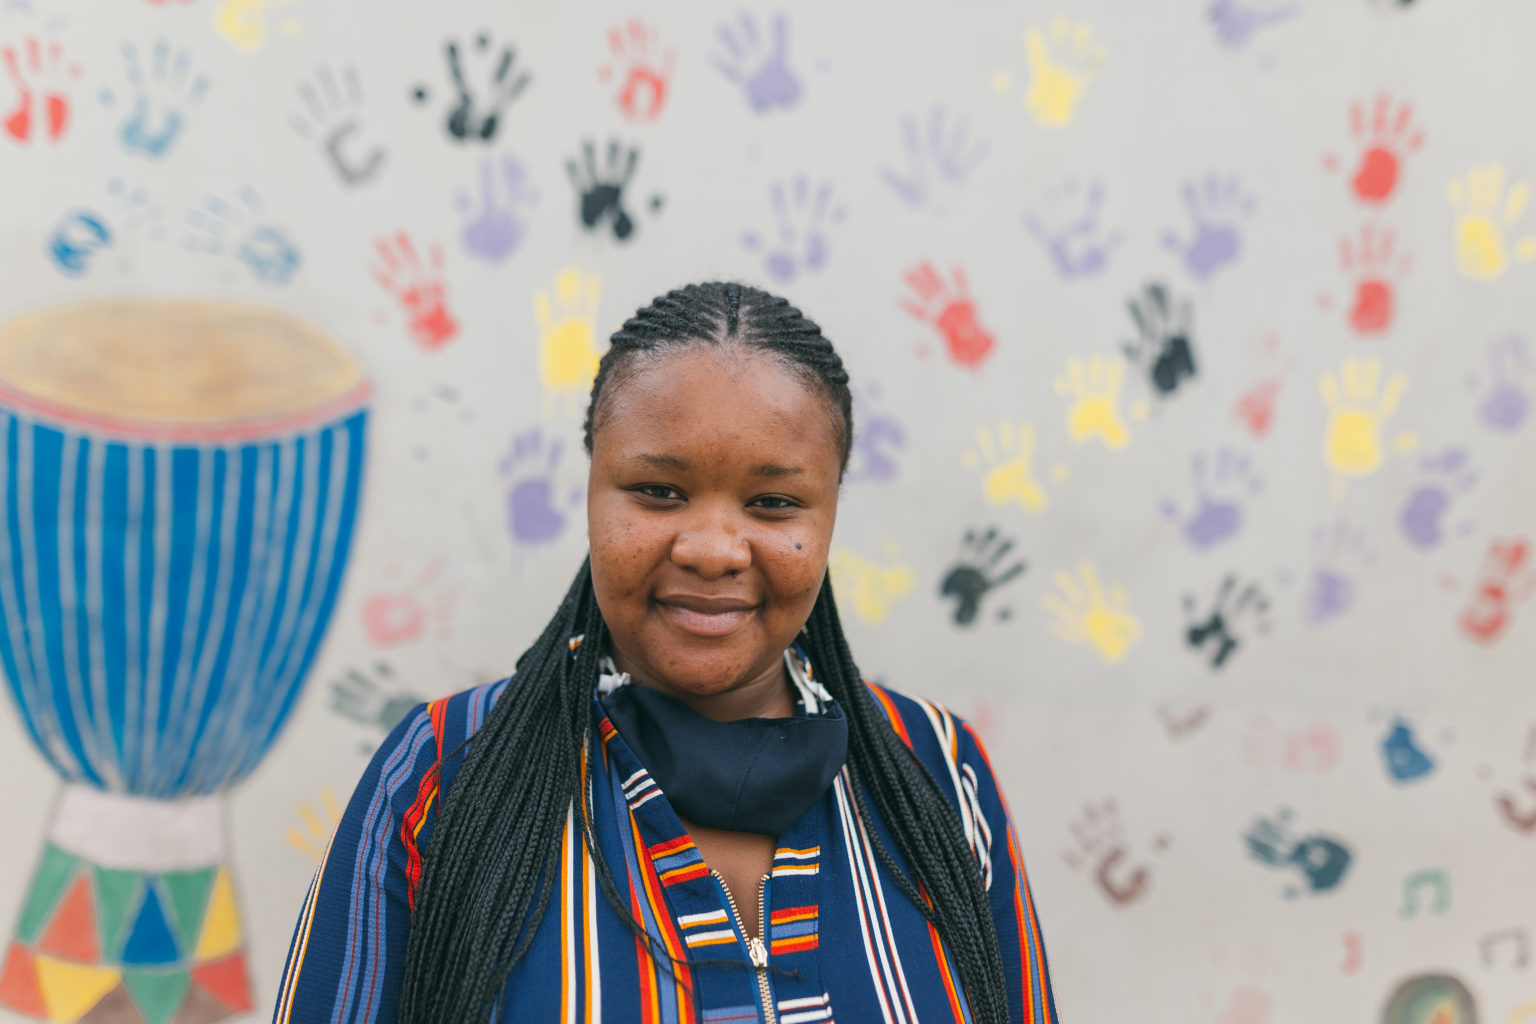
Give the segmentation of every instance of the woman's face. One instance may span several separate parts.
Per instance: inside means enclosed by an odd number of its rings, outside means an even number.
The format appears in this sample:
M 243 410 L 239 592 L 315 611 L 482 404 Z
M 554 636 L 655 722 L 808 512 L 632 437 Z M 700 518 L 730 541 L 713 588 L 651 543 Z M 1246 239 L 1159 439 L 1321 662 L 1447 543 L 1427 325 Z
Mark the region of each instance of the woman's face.
M 771 357 L 702 346 L 682 349 L 644 365 L 605 396 L 595 430 L 588 493 L 589 536 L 594 590 L 610 634 L 615 662 L 636 679 L 719 719 L 784 712 L 787 699 L 782 655 L 810 615 L 826 570 L 840 478 L 841 424 L 831 403 Z

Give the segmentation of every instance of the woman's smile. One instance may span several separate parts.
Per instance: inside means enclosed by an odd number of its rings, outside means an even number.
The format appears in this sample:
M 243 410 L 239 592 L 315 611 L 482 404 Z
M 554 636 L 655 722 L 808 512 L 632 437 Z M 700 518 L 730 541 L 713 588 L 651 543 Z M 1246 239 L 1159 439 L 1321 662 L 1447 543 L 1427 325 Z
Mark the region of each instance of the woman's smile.
M 738 598 L 722 597 L 713 598 L 690 595 L 676 595 L 656 599 L 656 603 L 681 631 L 702 637 L 724 637 L 744 626 L 756 609 L 756 605 Z

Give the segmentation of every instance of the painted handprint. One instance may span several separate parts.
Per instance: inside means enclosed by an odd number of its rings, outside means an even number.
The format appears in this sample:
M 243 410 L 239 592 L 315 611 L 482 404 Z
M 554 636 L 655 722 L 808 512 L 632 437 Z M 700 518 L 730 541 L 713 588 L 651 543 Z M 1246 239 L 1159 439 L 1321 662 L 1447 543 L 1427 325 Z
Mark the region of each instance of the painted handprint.
M 1053 577 L 1057 592 L 1044 596 L 1041 606 L 1055 618 L 1050 627 L 1054 634 L 1073 644 L 1091 646 L 1105 664 L 1113 665 L 1121 661 L 1142 635 L 1141 623 L 1129 610 L 1124 589 L 1116 584 L 1105 590 L 1093 565 L 1083 562 L 1075 575 L 1059 570 Z
M 1265 992 L 1250 986 L 1244 986 L 1234 991 L 1216 1024 L 1271 1024 L 1272 1001 Z
M 952 268 L 951 281 L 947 282 L 927 261 L 909 270 L 904 276 L 911 293 L 901 299 L 901 306 L 915 318 L 931 324 L 939 331 L 945 343 L 945 349 L 952 361 L 966 368 L 975 369 L 989 356 L 995 346 L 995 339 L 978 320 L 976 309 L 963 271 L 959 266 Z
M 75 209 L 66 213 L 49 237 L 46 249 L 54 265 L 66 276 L 77 277 L 84 275 L 93 263 L 96 254 L 114 244 L 114 234 L 104 218 L 93 210 Z
M 350 188 L 365 184 L 377 177 L 388 156 L 383 146 L 362 141 L 363 92 L 357 70 L 353 65 L 345 65 L 338 76 L 329 65 L 322 65 L 312 77 L 301 82 L 297 89 L 304 111 L 291 117 L 290 124 L 301 137 L 307 140 L 318 138 L 328 162 L 343 184 Z
M 1297 5 L 1287 0 L 1212 0 L 1205 11 L 1221 45 L 1234 50 L 1242 48 L 1259 31 L 1290 19 L 1297 13 Z
M 244 265 L 254 279 L 267 284 L 284 285 L 291 280 L 301 263 L 301 253 L 286 232 L 267 218 L 264 204 L 255 190 L 247 186 L 240 188 L 234 201 L 218 196 L 210 196 L 187 214 L 188 234 L 184 239 L 185 248 L 217 256 L 231 255 Z
M 1115 906 L 1122 907 L 1132 903 L 1144 895 L 1151 880 L 1151 865 L 1145 862 L 1133 867 L 1125 862 L 1131 857 L 1130 847 L 1116 801 L 1108 797 L 1085 804 L 1070 826 L 1074 846 L 1063 856 L 1070 867 L 1090 872 L 1100 891 Z M 1158 835 L 1150 845 L 1154 854 L 1160 854 L 1168 847 L 1170 840 L 1166 835 Z
M 1292 833 L 1292 811 L 1284 807 L 1271 817 L 1260 817 L 1243 837 L 1251 856 L 1260 863 L 1273 868 L 1294 868 L 1304 876 L 1307 893 L 1330 892 L 1341 883 L 1352 861 L 1352 854 L 1344 844 L 1326 835 L 1314 834 L 1298 840 Z M 1299 895 L 1302 890 L 1290 886 L 1285 894 L 1288 899 Z
M 1335 490 L 1340 490 L 1345 477 L 1366 477 L 1376 472 L 1385 456 L 1381 430 L 1392 415 L 1408 383 L 1401 374 L 1393 373 L 1382 386 L 1381 360 L 1346 358 L 1338 373 L 1326 372 L 1320 376 L 1319 388 L 1329 413 L 1329 422 L 1324 443 L 1324 459 L 1335 478 Z
M 765 271 L 776 281 L 786 284 L 793 282 L 799 275 L 819 272 L 825 265 L 829 256 L 828 229 L 844 220 L 847 210 L 835 199 L 830 181 L 811 182 L 802 174 L 793 180 L 791 189 L 784 180 L 772 183 L 770 194 L 776 226 L 776 238 L 769 238 L 754 231 L 742 232 L 741 241 L 748 250 L 763 255 Z
M 151 49 L 148 75 L 141 63 L 139 51 L 131 42 L 122 46 L 131 93 L 131 107 L 120 129 L 120 137 L 126 149 L 155 159 L 165 155 L 182 133 L 188 112 L 201 101 L 208 87 L 207 75 L 192 73 L 190 52 L 184 49 L 172 54 L 169 41 L 163 38 L 156 41 Z
M 581 487 L 572 488 L 562 499 L 557 492 L 556 476 L 564 444 L 559 437 L 546 438 L 540 429 L 534 428 L 514 438 L 510 450 L 500 463 L 500 472 L 509 482 L 506 498 L 509 529 L 515 543 L 530 546 L 551 543 L 561 535 L 583 497 Z
M 834 584 L 841 596 L 839 603 L 852 608 L 856 616 L 867 625 L 878 626 L 884 623 L 896 603 L 912 590 L 916 577 L 910 566 L 897 563 L 882 563 L 858 554 L 847 548 L 839 547 L 832 552 L 828 567 Z M 887 550 L 887 558 L 894 559 L 894 552 Z
M 218 34 L 241 52 L 254 53 L 264 48 L 269 38 L 269 15 L 277 8 L 291 5 L 296 0 L 221 0 L 215 12 L 215 28 Z M 286 18 L 278 24 L 279 32 L 290 36 L 298 34 L 300 28 L 298 22 Z
M 1073 23 L 1063 16 L 1058 16 L 1050 23 L 1048 35 L 1033 25 L 1026 31 L 1026 54 L 1030 69 L 1030 81 L 1024 101 L 1026 107 L 1040 125 L 1047 127 L 1067 127 L 1073 122 L 1084 91 L 1104 61 L 1107 51 L 1094 40 L 1092 26 L 1086 22 Z
M 445 120 L 445 127 L 450 138 L 458 142 L 492 142 L 496 136 L 507 108 L 525 90 L 530 80 L 529 72 L 516 68 L 516 50 L 511 45 L 495 46 L 489 32 L 480 32 L 470 46 L 463 46 L 457 39 L 444 43 L 444 53 L 453 93 Z M 412 96 L 418 104 L 428 102 L 432 96 L 426 86 L 417 85 Z
M 17 95 L 17 105 L 4 120 L 4 128 L 13 140 L 25 144 L 45 137 L 50 141 L 58 141 L 67 130 L 71 109 L 69 91 L 80 76 L 80 66 L 67 57 L 61 44 L 57 40 L 44 41 L 36 37 L 29 37 L 19 44 L 5 44 L 0 54 Z
M 1119 410 L 1120 393 L 1126 368 L 1120 360 L 1094 356 L 1086 360 L 1075 357 L 1068 359 L 1065 375 L 1054 380 L 1053 385 L 1057 394 L 1068 400 L 1067 421 L 1069 435 L 1073 441 L 1082 444 L 1095 439 L 1111 450 L 1121 450 L 1130 440 L 1128 427 Z
M 1165 286 L 1154 282 L 1145 286 L 1143 295 L 1127 300 L 1127 308 L 1138 333 L 1138 338 L 1121 346 L 1128 360 L 1146 373 L 1155 394 L 1161 398 L 1174 394 L 1186 380 L 1194 378 L 1197 372 L 1191 334 L 1192 309 L 1188 299 L 1174 307 Z
M 1314 528 L 1310 541 L 1311 565 L 1304 585 L 1303 602 L 1303 617 L 1310 625 L 1320 626 L 1336 619 L 1353 607 L 1357 596 L 1357 573 L 1374 564 L 1376 559 L 1375 551 L 1367 542 L 1364 531 L 1341 519 Z
M 104 252 L 117 248 L 119 242 L 145 236 L 154 242 L 166 238 L 163 207 L 153 200 L 144 186 L 130 186 L 120 179 L 113 179 L 108 183 L 103 201 L 87 206 L 73 207 L 64 214 L 46 240 L 44 248 L 51 262 L 66 277 L 80 277 L 86 274 Z
M 458 325 L 447 304 L 443 249 L 434 243 L 428 251 L 427 259 L 423 260 L 414 241 L 404 232 L 376 239 L 375 250 L 378 261 L 371 270 L 374 280 L 394 297 L 406 318 L 410 332 L 417 345 L 428 351 L 440 349 L 457 335 Z
M 361 609 L 365 637 L 376 649 L 397 647 L 423 639 L 429 624 L 435 624 L 442 632 L 450 615 L 457 596 L 453 591 L 444 591 L 439 583 L 444 563 L 439 559 L 405 581 L 399 580 L 399 566 L 391 563 L 386 570 L 387 584 L 363 597 Z
M 1363 337 L 1381 334 L 1391 327 L 1395 311 L 1395 297 L 1398 285 L 1412 263 L 1409 254 L 1397 252 L 1396 234 L 1390 229 L 1379 229 L 1365 224 L 1353 239 L 1348 235 L 1341 236 L 1338 243 L 1341 269 L 1350 280 L 1353 294 L 1346 317 L 1349 328 Z M 1329 309 L 1333 302 L 1330 298 L 1321 304 Z
M 478 197 L 472 197 L 466 189 L 458 194 L 455 205 L 469 218 L 463 224 L 461 238 L 470 254 L 492 264 L 498 264 L 514 254 L 523 242 L 527 224 L 528 209 L 538 197 L 529 183 L 526 167 L 514 156 L 506 154 L 499 161 L 489 156 L 480 159 Z
M 1003 421 L 994 433 L 979 427 L 976 432 L 976 447 L 966 452 L 962 460 L 968 467 L 984 469 L 983 491 L 987 501 L 993 505 L 1015 504 L 1029 512 L 1042 512 L 1047 503 L 1046 493 L 1033 474 L 1036 432 L 1033 424 Z
M 935 104 L 921 121 L 917 113 L 908 113 L 901 118 L 905 169 L 882 166 L 881 177 L 908 207 L 940 209 L 935 195 L 938 185 L 961 187 L 988 151 L 986 142 L 970 139 L 970 122 L 962 117 L 949 115 L 944 105 Z
M 603 169 L 599 169 L 593 140 L 585 140 L 582 145 L 582 161 L 579 166 L 575 158 L 567 158 L 565 164 L 568 177 L 576 193 L 578 218 L 582 228 L 590 233 L 607 226 L 614 239 L 623 242 L 632 238 L 636 223 L 624 206 L 624 192 L 635 172 L 640 154 L 637 147 L 624 148 L 618 140 L 609 140 Z M 653 209 L 658 204 L 653 200 Z
M 1458 625 L 1465 636 L 1479 644 L 1490 645 L 1499 639 L 1508 627 L 1515 607 L 1529 598 L 1536 585 L 1536 574 L 1530 559 L 1530 542 L 1525 537 L 1491 540 L 1476 582 L 1473 594 L 1458 617 Z
M 1350 181 L 1351 192 L 1359 202 L 1375 205 L 1384 203 L 1392 197 L 1399 183 L 1405 159 L 1423 146 L 1424 132 L 1413 124 L 1413 108 L 1407 101 L 1395 102 L 1388 94 L 1379 94 L 1371 105 L 1361 100 L 1351 101 L 1349 108 L 1350 135 L 1359 152 Z M 1340 170 L 1341 162 L 1337 156 L 1330 154 L 1324 158 L 1324 166 L 1331 171 Z
M 371 675 L 352 668 L 340 680 L 332 682 L 330 689 L 332 710 L 359 724 L 376 730 L 382 735 L 388 734 L 409 712 L 423 702 L 425 698 L 402 687 L 389 663 L 381 661 L 375 664 Z
M 1343 744 L 1337 730 L 1325 720 L 1286 729 L 1279 737 L 1275 735 L 1274 722 L 1265 716 L 1253 716 L 1250 720 L 1247 733 L 1243 738 L 1242 759 L 1245 764 L 1255 767 L 1280 767 L 1297 774 L 1326 774 L 1337 767 L 1342 755 Z
M 955 601 L 952 618 L 956 625 L 967 626 L 976 621 L 983 599 L 994 590 L 1021 575 L 1027 567 L 1022 558 L 1009 558 L 1015 546 L 1014 540 L 1005 536 L 994 526 L 984 530 L 967 529 L 963 537 L 960 555 L 940 583 L 939 596 Z M 1003 608 L 996 615 L 1005 620 L 1011 613 L 1011 609 Z
M 1464 448 L 1449 448 L 1443 452 L 1425 456 L 1420 463 L 1420 479 L 1405 502 L 1399 515 L 1399 524 L 1403 535 L 1409 544 L 1421 550 L 1434 550 L 1444 542 L 1448 529 L 1447 519 L 1454 502 L 1465 494 L 1477 482 L 1478 476 L 1470 464 L 1470 453 Z M 1469 521 L 1457 524 L 1456 532 L 1464 534 L 1472 529 Z
M 1210 456 L 1203 452 L 1195 455 L 1191 463 L 1191 474 L 1196 494 L 1195 508 L 1189 510 L 1172 501 L 1163 501 L 1159 507 L 1164 517 L 1177 523 L 1185 540 L 1195 551 L 1203 551 L 1236 535 L 1242 527 L 1245 503 L 1262 489 L 1263 481 L 1251 467 L 1246 457 L 1231 449 L 1223 447 Z
M 1454 179 L 1447 185 L 1447 193 L 1455 214 L 1454 237 L 1456 267 L 1463 275 L 1480 280 L 1497 280 L 1508 268 L 1511 257 L 1523 262 L 1536 258 L 1536 236 L 1528 236 L 1511 243 L 1508 237 L 1528 206 L 1532 187 L 1525 181 L 1506 182 L 1506 170 L 1501 163 L 1472 166 L 1464 179 Z
M 1478 416 L 1485 426 L 1500 433 L 1512 433 L 1523 427 L 1530 410 L 1530 383 L 1536 375 L 1536 364 L 1524 339 L 1517 334 L 1505 334 L 1488 342 L 1489 376 L 1485 382 L 1474 381 L 1472 385 L 1482 392 L 1477 408 Z
M 611 26 L 607 33 L 610 61 L 599 68 L 599 78 L 606 84 L 621 83 L 615 99 L 622 115 L 634 121 L 653 121 L 659 116 L 666 100 L 674 68 L 676 52 L 672 47 L 661 48 L 654 27 L 637 18 L 631 18 L 622 26 Z
M 1425 777 L 1435 769 L 1435 760 L 1420 747 L 1414 733 L 1412 723 L 1398 715 L 1393 720 L 1387 734 L 1381 741 L 1381 751 L 1389 777 L 1396 783 L 1410 782 Z
M 712 60 L 716 68 L 739 87 L 754 111 L 762 115 L 777 108 L 791 109 L 800 101 L 803 91 L 801 80 L 790 68 L 788 62 L 788 45 L 789 27 L 786 15 L 780 13 L 771 17 L 766 38 L 754 16 L 743 13 L 734 24 L 720 24 L 716 30 L 716 37 L 722 48 Z
M 864 481 L 885 482 L 894 479 L 898 469 L 896 460 L 907 443 L 906 431 L 898 420 L 886 413 L 877 405 L 871 407 L 870 402 L 880 400 L 880 388 L 872 383 L 865 388 L 854 391 L 855 423 L 860 424 L 856 430 L 849 462 L 844 478 L 845 484 Z
M 1228 573 L 1223 579 L 1208 611 L 1203 616 L 1197 610 L 1197 597 L 1192 594 L 1185 594 L 1184 607 L 1188 624 L 1183 638 L 1191 650 L 1205 653 L 1211 669 L 1219 670 L 1240 647 L 1248 629 L 1260 633 L 1267 633 L 1269 626 L 1269 598 L 1256 582 L 1248 582 L 1239 587 L 1239 577 Z
M 1122 240 L 1120 232 L 1105 230 L 1100 220 L 1104 194 L 1103 183 L 1096 179 L 1085 183 L 1073 178 L 1048 192 L 1039 209 L 1025 215 L 1025 226 L 1044 248 L 1056 273 L 1065 280 L 1095 276 L 1105 269 L 1113 252 Z
M 1198 280 L 1206 281 L 1217 271 L 1235 262 L 1241 253 L 1242 243 L 1241 224 L 1253 215 L 1256 203 L 1235 177 L 1222 177 L 1212 173 L 1200 181 L 1192 179 L 1184 182 L 1181 190 L 1186 211 L 1191 223 L 1188 238 L 1172 230 L 1163 233 L 1164 247 L 1178 255 L 1188 271 Z
M 584 275 L 578 267 L 568 267 L 557 274 L 552 295 L 548 290 L 541 289 L 534 295 L 534 313 L 540 336 L 540 376 L 547 393 L 585 397 L 597 372 L 600 356 L 595 345 L 595 319 L 601 291 L 601 279 L 596 275 Z

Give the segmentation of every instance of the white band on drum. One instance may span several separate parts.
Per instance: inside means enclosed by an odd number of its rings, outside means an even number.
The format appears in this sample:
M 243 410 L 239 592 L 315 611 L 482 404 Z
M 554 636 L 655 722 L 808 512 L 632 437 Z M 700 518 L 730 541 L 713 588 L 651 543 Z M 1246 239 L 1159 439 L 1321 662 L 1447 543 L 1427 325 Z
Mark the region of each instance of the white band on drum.
M 65 784 L 47 835 L 56 846 L 102 866 L 157 872 L 197 868 L 221 862 L 226 855 L 225 800 L 219 795 L 170 800 L 160 800 L 105 792 L 85 785 Z

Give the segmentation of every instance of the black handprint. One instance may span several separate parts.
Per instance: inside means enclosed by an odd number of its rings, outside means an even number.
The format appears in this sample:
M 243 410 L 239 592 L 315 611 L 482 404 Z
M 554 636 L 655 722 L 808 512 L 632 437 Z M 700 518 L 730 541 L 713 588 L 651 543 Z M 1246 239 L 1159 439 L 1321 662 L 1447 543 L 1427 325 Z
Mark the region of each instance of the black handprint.
M 303 138 L 309 138 L 317 131 L 321 132 L 324 151 L 334 170 L 347 187 L 362 185 L 375 177 L 384 163 L 387 154 L 381 146 L 358 145 L 354 148 L 363 155 L 349 157 L 345 151 L 355 141 L 360 131 L 363 100 L 361 85 L 356 69 L 349 65 L 342 68 L 340 81 L 329 66 L 322 65 L 312 80 L 301 82 L 298 91 L 306 112 L 291 119 L 292 126 Z
M 355 669 L 348 671 L 343 680 L 331 684 L 331 705 L 334 710 L 362 725 L 377 728 L 387 734 L 415 707 L 422 702 L 422 698 L 400 689 L 389 664 L 382 661 L 375 666 L 373 678 Z
M 941 583 L 940 595 L 956 600 L 952 618 L 957 625 L 967 625 L 975 621 L 982 598 L 991 590 L 1015 578 L 1025 570 L 1027 564 L 1020 558 L 1001 570 L 1000 566 L 1013 549 L 1015 541 L 1000 536 L 996 527 L 990 527 L 980 534 L 973 530 L 966 530 L 960 560 L 952 567 Z M 999 613 L 999 617 L 1006 617 L 1006 610 Z
M 1129 360 L 1146 371 L 1155 390 L 1162 397 L 1176 392 L 1182 380 L 1196 376 L 1196 366 L 1190 340 L 1191 307 L 1187 300 L 1173 310 L 1165 286 L 1154 282 L 1145 286 L 1143 298 L 1128 300 L 1127 307 L 1139 334 L 1138 338 L 1122 346 Z
M 495 137 L 501 116 L 505 109 L 527 86 L 531 76 L 525 71 L 513 71 L 517 55 L 511 46 L 503 46 L 494 61 L 494 67 L 486 91 L 490 95 L 484 100 L 479 100 L 467 81 L 459 42 L 450 40 L 444 48 L 450 76 L 458 95 L 456 103 L 449 110 L 445 126 L 451 137 L 461 142 L 474 139 L 489 141 Z M 477 53 L 488 53 L 492 47 L 490 36 L 483 32 L 475 38 L 474 48 Z M 425 86 L 417 86 L 414 96 L 418 103 L 427 101 L 430 93 Z
M 582 226 L 589 231 L 595 230 L 605 220 L 610 220 L 610 228 L 615 239 L 625 241 L 633 234 L 635 223 L 623 206 L 623 191 L 634 174 L 640 154 L 636 147 L 630 147 L 626 153 L 618 140 L 609 141 L 606 154 L 606 169 L 601 175 L 598 171 L 594 143 L 589 140 L 583 143 L 583 165 L 579 166 L 574 158 L 567 159 L 565 168 L 579 199 L 579 215 Z
M 1185 595 L 1185 610 L 1192 620 L 1186 631 L 1186 641 L 1189 647 L 1198 651 L 1212 644 L 1214 649 L 1210 653 L 1210 666 L 1219 670 L 1240 645 L 1242 639 L 1234 630 L 1236 624 L 1245 618 L 1255 618 L 1258 632 L 1268 632 L 1268 599 L 1256 584 L 1250 583 L 1234 594 L 1238 582 L 1236 576 L 1228 575 L 1221 584 L 1211 610 L 1202 622 L 1194 618 L 1195 595 Z

